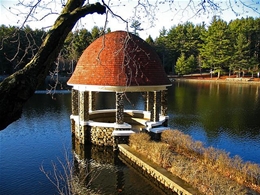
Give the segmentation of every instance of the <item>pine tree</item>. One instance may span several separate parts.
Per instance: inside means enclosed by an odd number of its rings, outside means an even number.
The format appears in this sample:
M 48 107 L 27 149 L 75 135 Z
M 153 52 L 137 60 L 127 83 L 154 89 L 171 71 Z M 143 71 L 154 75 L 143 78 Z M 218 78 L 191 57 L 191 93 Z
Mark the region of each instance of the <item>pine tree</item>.
M 175 72 L 182 75 L 184 74 L 188 74 L 194 72 L 196 68 L 196 59 L 193 55 L 189 56 L 188 60 L 187 58 L 186 60 L 185 55 L 183 52 L 180 57 L 178 59 L 176 63 L 175 70 Z
M 231 43 L 230 38 L 231 38 L 227 23 L 224 21 L 215 17 L 214 17 L 212 22 L 207 31 L 206 31 L 202 34 L 201 39 L 203 40 L 203 44 L 201 44 L 200 53 L 202 57 L 203 65 L 204 68 L 209 68 L 214 70 L 218 72 L 218 77 L 220 76 L 220 72 L 224 69 L 227 69 L 233 52 L 233 46 Z
M 182 74 L 180 75 L 186 74 L 185 65 L 186 67 L 185 56 L 183 52 L 180 57 L 178 59 L 176 63 L 175 70 L 175 72 L 178 74 Z
M 239 77 L 240 75 L 241 70 L 243 73 L 248 69 L 250 61 L 250 49 L 249 51 L 250 44 L 246 38 L 245 34 L 239 33 L 238 38 L 237 36 L 236 42 L 234 46 L 235 50 L 235 52 L 233 56 L 234 67 L 235 71 L 239 71 Z
M 137 31 L 142 31 L 143 29 L 142 27 L 141 29 L 141 24 L 138 20 L 134 20 L 130 26 L 130 28 L 133 28 L 134 29 L 133 34 L 137 35 L 138 36 L 139 35 Z

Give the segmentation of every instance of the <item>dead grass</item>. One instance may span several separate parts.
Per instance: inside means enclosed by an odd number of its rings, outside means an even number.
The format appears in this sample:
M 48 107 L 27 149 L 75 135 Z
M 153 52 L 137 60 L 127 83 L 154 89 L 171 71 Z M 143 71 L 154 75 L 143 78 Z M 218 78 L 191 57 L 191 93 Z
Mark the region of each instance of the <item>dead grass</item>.
M 212 194 L 260 194 L 260 189 L 259 177 L 260 175 L 260 168 L 258 164 L 247 162 L 243 162 L 241 158 L 238 156 L 231 158 L 227 152 L 210 147 L 206 148 L 201 142 L 195 141 L 188 135 L 186 135 L 177 130 L 167 130 L 162 133 L 161 142 L 155 142 L 151 141 L 149 135 L 144 133 L 130 135 L 130 146 L 147 157 L 154 162 L 165 168 L 169 171 L 178 176 L 196 188 L 201 192 L 208 195 Z

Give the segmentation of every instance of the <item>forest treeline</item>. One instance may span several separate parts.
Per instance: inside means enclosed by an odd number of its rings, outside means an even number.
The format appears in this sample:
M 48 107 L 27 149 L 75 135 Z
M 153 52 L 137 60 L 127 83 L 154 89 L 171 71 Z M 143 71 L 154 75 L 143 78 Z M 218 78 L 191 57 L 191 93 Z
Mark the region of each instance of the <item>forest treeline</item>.
M 160 32 L 160 36 L 154 41 L 150 37 L 146 40 L 155 47 L 157 52 L 160 56 L 167 72 L 173 72 L 176 74 L 187 74 L 197 72 L 202 72 L 211 70 L 219 73 L 224 72 L 229 74 L 240 73 L 254 73 L 259 71 L 260 57 L 260 18 L 252 18 L 252 17 L 233 20 L 229 22 L 227 22 L 218 17 L 213 17 L 212 22 L 207 27 L 205 24 L 195 25 L 189 22 L 175 26 L 168 30 L 164 29 Z
M 181 75 L 193 73 L 209 72 L 231 74 L 237 74 L 242 77 L 245 73 L 253 75 L 260 71 L 260 18 L 255 18 L 251 17 L 238 19 L 227 22 L 216 16 L 214 16 L 209 26 L 203 23 L 196 25 L 189 22 L 171 27 L 170 29 L 163 28 L 159 33 L 158 37 L 153 39 L 150 35 L 146 40 L 157 52 L 167 73 L 177 74 Z M 16 27 L 9 27 L 2 25 L 0 28 L 0 74 L 10 74 L 26 65 L 39 48 L 46 33 L 44 30 L 33 30 L 28 26 L 21 29 Z M 52 72 L 63 74 L 71 74 L 78 59 L 86 47 L 99 37 L 105 33 L 111 32 L 110 28 L 105 31 L 101 28 L 96 26 L 90 31 L 83 29 L 74 31 L 69 34 L 57 60 L 54 64 Z
M 31 59 L 38 50 L 44 39 L 46 35 L 46 31 L 37 29 L 33 30 L 28 26 L 21 28 L 2 25 L 0 28 L 0 75 L 8 75 L 24 67 Z M 103 28 L 101 28 L 94 26 L 91 31 L 85 29 L 77 30 L 73 32 L 70 32 L 63 46 L 63 49 L 60 51 L 58 59 L 53 64 L 53 68 L 50 72 L 50 74 L 54 74 L 58 73 L 64 75 L 71 74 L 75 66 L 77 61 L 82 53 L 86 47 L 103 34 L 105 33 L 112 32 L 109 28 L 104 32 Z

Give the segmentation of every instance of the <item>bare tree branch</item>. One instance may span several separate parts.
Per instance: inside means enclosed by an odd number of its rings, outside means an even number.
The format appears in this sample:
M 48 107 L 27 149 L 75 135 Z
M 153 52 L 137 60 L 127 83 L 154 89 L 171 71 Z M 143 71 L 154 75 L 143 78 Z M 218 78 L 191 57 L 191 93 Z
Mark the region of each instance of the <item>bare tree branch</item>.
M 52 64 L 56 59 L 59 53 L 68 34 L 72 29 L 78 20 L 88 14 L 98 13 L 99 14 L 104 14 L 107 8 L 99 3 L 94 4 L 90 4 L 83 6 L 84 1 L 78 0 L 69 0 L 66 5 L 63 9 L 61 13 L 48 33 L 39 50 L 30 62 L 22 69 L 16 72 L 12 75 L 8 77 L 2 82 L 0 84 L 0 103 L 1 107 L 0 114 L 0 129 L 4 129 L 8 125 L 14 121 L 20 118 L 22 111 L 23 106 L 28 99 L 32 96 L 39 85 L 44 80 L 50 69 Z

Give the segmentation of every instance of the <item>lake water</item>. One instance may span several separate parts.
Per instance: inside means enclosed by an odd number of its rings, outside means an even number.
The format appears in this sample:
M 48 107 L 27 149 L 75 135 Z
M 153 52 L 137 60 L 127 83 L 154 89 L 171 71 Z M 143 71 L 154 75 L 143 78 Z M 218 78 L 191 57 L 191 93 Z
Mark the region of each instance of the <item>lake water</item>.
M 175 82 L 169 93 L 169 100 L 168 107 L 171 127 L 182 131 L 190 135 L 196 140 L 200 140 L 207 146 L 212 146 L 230 152 L 230 156 L 238 155 L 243 158 L 244 161 L 251 161 L 260 164 L 260 85 L 233 84 L 217 83 L 199 83 Z
M 260 164 L 260 85 L 249 85 L 204 83 L 198 84 L 193 83 L 175 82 L 169 90 L 168 111 L 170 118 L 169 124 L 172 128 L 180 130 L 192 136 L 196 140 L 202 140 L 206 146 L 212 146 L 229 151 L 231 156 L 236 155 L 240 156 L 246 161 L 252 161 Z M 47 172 L 53 172 L 53 167 L 52 162 L 57 163 L 60 158 L 62 162 L 67 152 L 71 158 L 72 144 L 69 115 L 71 114 L 70 103 L 70 93 L 60 93 L 55 95 L 55 100 L 49 95 L 39 92 L 26 104 L 22 118 L 9 126 L 4 130 L 0 132 L 0 190 L 1 194 L 28 194 L 57 194 L 55 187 L 40 170 L 41 165 Z M 91 159 L 91 166 L 97 169 L 101 173 L 91 187 L 103 194 L 162 194 L 162 192 L 132 168 L 126 165 L 108 150 L 101 150 L 95 147 L 87 147 L 85 150 L 85 156 Z M 143 102 L 140 94 L 129 94 L 126 103 L 126 108 L 143 108 Z M 114 104 L 114 94 L 109 94 L 105 97 L 100 95 L 98 99 L 100 103 L 96 106 L 101 107 L 99 104 L 103 103 L 105 108 L 111 108 Z

